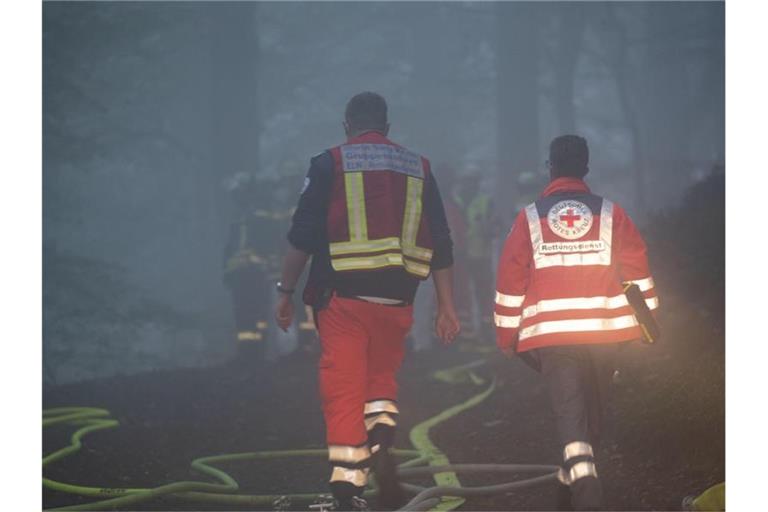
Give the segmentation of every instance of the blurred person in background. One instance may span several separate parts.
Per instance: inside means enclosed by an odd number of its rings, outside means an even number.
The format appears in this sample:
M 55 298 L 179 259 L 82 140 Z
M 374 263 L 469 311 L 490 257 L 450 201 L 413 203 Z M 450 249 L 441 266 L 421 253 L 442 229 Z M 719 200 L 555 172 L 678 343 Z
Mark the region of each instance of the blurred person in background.
M 467 273 L 473 294 L 474 304 L 477 315 L 474 319 L 476 335 L 481 340 L 492 337 L 492 301 L 494 281 L 493 266 L 493 241 L 500 228 L 500 220 L 495 211 L 491 196 L 483 191 L 481 187 L 483 176 L 477 164 L 469 164 L 461 179 L 458 193 L 453 197 L 464 212 L 466 240 L 465 251 Z
M 236 363 L 245 365 L 262 361 L 265 356 L 268 330 L 269 300 L 271 289 L 269 275 L 277 238 L 274 232 L 274 214 L 271 210 L 272 202 L 269 188 L 262 185 L 250 174 L 241 173 L 234 177 L 230 186 L 234 210 L 234 220 L 231 224 L 224 252 L 223 282 L 231 291 L 236 332 Z

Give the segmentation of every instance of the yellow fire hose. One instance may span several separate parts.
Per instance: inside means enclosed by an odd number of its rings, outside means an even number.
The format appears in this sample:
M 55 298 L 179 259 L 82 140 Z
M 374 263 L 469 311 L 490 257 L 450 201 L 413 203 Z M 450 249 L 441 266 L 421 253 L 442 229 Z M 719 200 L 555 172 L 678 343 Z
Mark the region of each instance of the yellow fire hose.
M 426 488 L 407 483 L 402 486 L 416 496 L 401 510 L 453 510 L 464 502 L 463 497 L 497 494 L 556 480 L 559 467 L 551 465 L 489 464 L 452 464 L 430 439 L 429 432 L 435 426 L 483 402 L 495 389 L 495 379 L 481 392 L 415 426 L 410 433 L 410 439 L 416 450 L 392 450 L 396 456 L 411 458 L 399 465 L 398 473 L 403 476 L 432 474 L 437 486 Z M 120 508 L 163 497 L 201 503 L 216 503 L 224 505 L 251 506 L 273 504 L 282 500 L 311 501 L 318 497 L 318 493 L 301 493 L 285 495 L 256 495 L 236 494 L 239 489 L 237 481 L 213 464 L 224 462 L 285 457 L 314 457 L 327 456 L 326 449 L 303 449 L 226 454 L 199 458 L 192 461 L 190 468 L 218 482 L 183 481 L 171 483 L 153 488 L 122 488 L 94 487 L 70 484 L 43 477 L 43 485 L 49 489 L 78 495 L 104 499 L 90 503 L 57 508 L 52 510 L 99 510 Z M 52 463 L 76 452 L 82 447 L 81 439 L 91 432 L 118 427 L 119 423 L 104 409 L 88 407 L 63 407 L 43 410 L 43 428 L 59 424 L 80 427 L 72 434 L 70 445 L 43 457 L 43 468 Z M 456 472 L 482 473 L 546 473 L 542 476 L 496 485 L 470 488 L 462 487 Z M 444 382 L 471 382 L 476 385 L 483 385 L 485 381 L 472 371 L 486 362 L 481 360 L 434 373 L 433 377 Z M 368 489 L 365 495 L 375 494 L 375 489 Z

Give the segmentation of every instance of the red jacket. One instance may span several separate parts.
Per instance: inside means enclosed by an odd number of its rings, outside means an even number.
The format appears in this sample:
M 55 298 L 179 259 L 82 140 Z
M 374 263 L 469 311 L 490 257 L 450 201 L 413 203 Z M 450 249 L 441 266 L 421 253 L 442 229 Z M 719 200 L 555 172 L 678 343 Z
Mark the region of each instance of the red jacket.
M 559 178 L 551 182 L 539 199 L 520 212 L 505 243 L 498 270 L 494 316 L 499 347 L 503 349 L 514 347 L 518 353 L 544 346 L 619 342 L 641 338 L 640 330 L 623 293 L 622 282 L 631 281 L 638 284 L 652 310 L 658 309 L 658 299 L 648 266 L 645 244 L 630 218 L 619 205 L 593 194 L 582 180 L 573 178 Z

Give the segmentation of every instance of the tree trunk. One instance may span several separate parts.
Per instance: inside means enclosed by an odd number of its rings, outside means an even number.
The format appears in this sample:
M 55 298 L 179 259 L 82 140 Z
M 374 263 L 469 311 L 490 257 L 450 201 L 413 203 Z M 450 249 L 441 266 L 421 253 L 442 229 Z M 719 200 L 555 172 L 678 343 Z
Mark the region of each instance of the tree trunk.
M 498 158 L 497 203 L 501 217 L 509 222 L 518 208 L 522 193 L 518 185 L 520 173 L 537 173 L 542 167 L 543 157 L 539 149 L 538 72 L 538 14 L 540 7 L 532 2 L 501 2 L 496 4 L 497 56 L 497 92 L 498 114 L 497 147 Z

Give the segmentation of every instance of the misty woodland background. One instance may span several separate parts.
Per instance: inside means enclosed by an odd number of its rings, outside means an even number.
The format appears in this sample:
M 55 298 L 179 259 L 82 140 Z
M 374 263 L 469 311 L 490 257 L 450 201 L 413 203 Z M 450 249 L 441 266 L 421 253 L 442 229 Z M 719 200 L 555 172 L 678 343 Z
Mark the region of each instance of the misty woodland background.
M 271 199 L 288 207 L 296 201 L 311 156 L 344 140 L 341 124 L 346 99 L 363 90 L 378 91 L 389 100 L 392 139 L 428 156 L 435 163 L 448 162 L 464 173 L 476 173 L 486 191 L 492 192 L 507 227 L 515 211 L 535 196 L 547 179 L 544 163 L 548 141 L 560 133 L 575 132 L 587 137 L 592 153 L 589 185 L 625 206 L 646 235 L 660 288 L 685 289 L 700 314 L 722 324 L 724 228 L 724 4 L 715 2 L 645 3 L 232 3 L 43 3 L 44 363 L 47 384 L 167 367 L 208 365 L 221 361 L 232 353 L 230 300 L 221 281 L 222 253 L 231 214 L 231 197 L 226 187 L 237 173 L 253 173 L 278 184 Z M 278 253 L 284 241 L 274 237 Z

